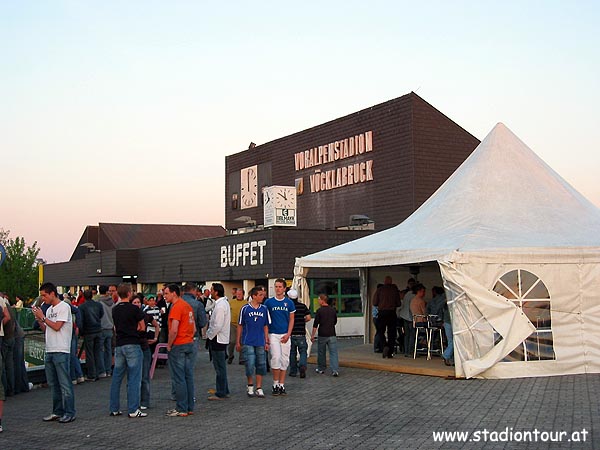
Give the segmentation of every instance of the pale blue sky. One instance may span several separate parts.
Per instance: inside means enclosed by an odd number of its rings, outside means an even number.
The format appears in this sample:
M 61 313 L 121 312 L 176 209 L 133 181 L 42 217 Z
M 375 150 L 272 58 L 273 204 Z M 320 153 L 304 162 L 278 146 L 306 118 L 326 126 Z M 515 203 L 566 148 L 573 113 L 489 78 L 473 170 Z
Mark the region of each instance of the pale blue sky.
M 600 101 L 600 9 L 598 2 L 459 2 L 335 1 L 307 2 L 291 7 L 282 2 L 105 1 L 0 1 L 0 141 L 2 156 L 2 218 L 0 226 L 41 245 L 43 257 L 51 261 L 67 260 L 86 225 L 101 222 L 124 222 L 224 224 L 224 157 L 245 149 L 250 141 L 260 144 L 414 91 L 481 140 L 497 122 L 503 122 L 552 167 L 599 207 L 600 135 L 597 112 Z

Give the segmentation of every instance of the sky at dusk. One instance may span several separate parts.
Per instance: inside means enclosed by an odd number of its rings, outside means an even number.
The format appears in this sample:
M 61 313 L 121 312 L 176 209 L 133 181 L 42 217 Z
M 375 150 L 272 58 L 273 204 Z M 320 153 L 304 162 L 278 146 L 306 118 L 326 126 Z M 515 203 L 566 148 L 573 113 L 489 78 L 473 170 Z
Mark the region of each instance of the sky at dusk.
M 224 224 L 224 157 L 246 149 L 251 141 L 258 145 L 412 92 L 413 91 L 481 140 L 497 122 L 503 122 L 556 171 L 596 205 L 600 207 L 600 127 L 598 123 L 600 96 L 600 3 L 591 1 L 472 2 L 342 1 L 288 3 L 284 2 L 126 1 L 0 1 L 0 150 L 2 171 L 0 175 L 0 227 L 41 247 L 40 256 L 49 262 L 68 261 L 86 225 L 102 222 L 202 224 Z

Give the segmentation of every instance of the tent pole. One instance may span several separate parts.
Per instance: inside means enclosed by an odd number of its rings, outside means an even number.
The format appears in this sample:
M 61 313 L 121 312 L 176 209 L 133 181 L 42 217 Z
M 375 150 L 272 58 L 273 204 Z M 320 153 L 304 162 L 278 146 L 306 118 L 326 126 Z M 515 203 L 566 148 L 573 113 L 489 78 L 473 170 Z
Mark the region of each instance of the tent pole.
M 362 304 L 362 309 L 364 324 L 364 344 L 370 343 L 371 330 L 372 324 L 371 307 L 368 294 L 369 268 L 359 268 L 359 277 L 361 294 Z

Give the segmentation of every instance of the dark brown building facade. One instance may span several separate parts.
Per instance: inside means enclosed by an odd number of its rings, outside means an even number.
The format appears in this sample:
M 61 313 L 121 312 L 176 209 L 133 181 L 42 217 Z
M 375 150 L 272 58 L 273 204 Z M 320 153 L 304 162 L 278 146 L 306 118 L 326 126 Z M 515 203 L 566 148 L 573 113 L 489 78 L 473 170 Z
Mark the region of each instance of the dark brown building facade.
M 477 139 L 414 93 L 404 96 L 265 144 L 254 147 L 226 158 L 226 228 L 230 230 L 245 227 L 244 221 L 236 220 L 248 216 L 260 226 L 263 222 L 263 209 L 262 188 L 273 185 L 297 186 L 297 229 L 333 230 L 348 226 L 352 215 L 366 216 L 373 221 L 375 230 L 382 230 L 399 224 L 424 202 L 456 169 L 470 154 L 479 143 Z M 259 197 L 255 207 L 244 206 L 244 168 L 257 172 L 257 188 Z

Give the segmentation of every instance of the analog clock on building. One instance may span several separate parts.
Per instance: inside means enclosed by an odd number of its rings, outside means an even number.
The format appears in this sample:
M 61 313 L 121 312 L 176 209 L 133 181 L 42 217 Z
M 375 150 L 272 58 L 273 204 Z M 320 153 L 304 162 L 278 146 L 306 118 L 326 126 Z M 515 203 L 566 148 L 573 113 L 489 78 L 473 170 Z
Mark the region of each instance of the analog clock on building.
M 258 206 L 258 169 L 257 164 L 243 169 L 240 172 L 240 193 L 241 191 L 240 200 L 240 209 L 244 209 L 256 207 Z
M 264 227 L 275 226 L 296 226 L 296 188 L 293 186 L 271 186 L 263 188 L 264 223 Z

